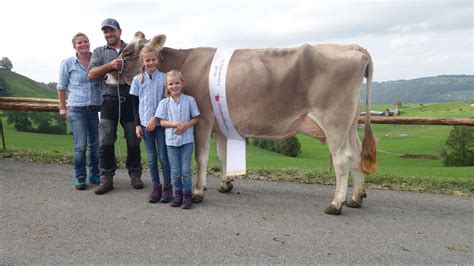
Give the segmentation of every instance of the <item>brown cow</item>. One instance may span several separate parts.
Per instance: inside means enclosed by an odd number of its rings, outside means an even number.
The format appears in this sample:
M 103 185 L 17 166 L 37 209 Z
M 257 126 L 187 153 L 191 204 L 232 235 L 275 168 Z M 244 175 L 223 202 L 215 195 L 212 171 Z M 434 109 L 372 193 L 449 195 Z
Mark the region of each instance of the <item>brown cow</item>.
M 366 117 L 364 145 L 361 145 L 357 131 L 357 121 L 360 111 L 359 88 L 365 76 L 367 80 L 367 110 L 370 110 L 370 91 L 373 73 L 373 65 L 371 57 L 366 50 L 357 45 L 310 45 L 306 44 L 296 48 L 282 49 L 236 49 L 228 66 L 226 89 L 229 112 L 236 130 L 243 136 L 258 138 L 282 139 L 300 133 L 308 135 L 328 143 L 333 160 L 336 177 L 336 191 L 332 202 L 324 212 L 330 214 L 340 214 L 343 204 L 355 208 L 360 207 L 366 195 L 364 184 L 364 175 L 375 172 L 375 145 L 370 125 L 370 116 Z M 124 50 L 121 56 L 126 62 L 119 80 L 130 84 L 133 76 L 139 73 L 140 65 L 137 55 L 144 45 L 152 45 L 160 50 L 162 60 L 159 69 L 162 73 L 174 69 L 181 71 L 187 82 L 184 92 L 194 97 L 202 114 L 199 125 L 195 128 L 196 159 L 198 166 L 198 172 L 193 188 L 193 202 L 199 202 L 203 200 L 206 187 L 206 176 L 211 132 L 216 136 L 218 157 L 222 165 L 220 192 L 230 192 L 233 179 L 225 174 L 226 137 L 220 132 L 214 116 L 209 94 L 209 70 L 216 48 L 175 49 L 163 47 L 166 37 L 162 35 L 155 36 L 149 41 L 145 39 L 143 34 L 138 32 L 133 40 Z M 354 193 L 350 201 L 346 203 L 349 170 L 352 171 Z M 117 75 L 109 77 L 109 83 L 117 83 Z

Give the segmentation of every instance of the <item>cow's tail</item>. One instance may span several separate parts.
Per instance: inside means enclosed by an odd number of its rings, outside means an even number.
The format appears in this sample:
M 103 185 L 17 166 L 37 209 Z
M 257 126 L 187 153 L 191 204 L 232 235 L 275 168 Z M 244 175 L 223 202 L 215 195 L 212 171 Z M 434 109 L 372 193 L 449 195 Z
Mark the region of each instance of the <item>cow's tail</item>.
M 376 147 L 374 138 L 371 127 L 370 115 L 371 105 L 371 91 L 373 75 L 373 62 L 371 56 L 367 53 L 369 60 L 366 70 L 365 76 L 367 80 L 366 103 L 365 131 L 365 136 L 362 144 L 361 159 L 361 170 L 366 174 L 371 174 L 375 173 L 376 169 Z

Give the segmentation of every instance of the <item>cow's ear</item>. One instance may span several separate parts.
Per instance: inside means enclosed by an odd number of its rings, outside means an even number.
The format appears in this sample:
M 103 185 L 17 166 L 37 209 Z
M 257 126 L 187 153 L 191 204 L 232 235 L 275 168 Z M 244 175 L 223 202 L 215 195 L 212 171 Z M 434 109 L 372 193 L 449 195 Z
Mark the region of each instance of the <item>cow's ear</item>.
M 150 41 L 150 43 L 157 51 L 158 52 L 163 48 L 166 40 L 166 35 L 162 34 L 161 34 L 153 37 Z
M 134 39 L 138 40 L 143 39 L 145 39 L 145 34 L 143 32 L 139 31 L 137 31 L 134 35 Z

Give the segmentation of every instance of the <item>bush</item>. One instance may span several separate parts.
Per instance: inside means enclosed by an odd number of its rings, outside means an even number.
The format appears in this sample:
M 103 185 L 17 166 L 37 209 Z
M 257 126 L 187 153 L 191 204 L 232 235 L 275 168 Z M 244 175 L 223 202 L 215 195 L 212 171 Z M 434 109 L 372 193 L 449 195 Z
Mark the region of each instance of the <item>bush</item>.
M 22 132 L 44 133 L 51 134 L 66 134 L 67 127 L 65 119 L 61 119 L 57 113 L 53 113 L 22 111 L 6 111 L 5 115 L 9 124 L 13 124 L 16 130 Z
M 277 146 L 279 147 L 279 151 L 276 152 L 278 152 L 291 157 L 297 157 L 301 152 L 301 145 L 298 139 L 294 136 L 289 138 L 288 138 L 283 141 L 278 143 Z
M 257 139 L 253 139 L 253 145 L 263 149 L 268 150 L 286 155 L 287 156 L 293 157 L 297 157 L 301 152 L 301 145 L 299 141 L 296 137 L 297 136 L 293 136 L 281 141 L 277 141 Z
M 443 159 L 443 164 L 446 166 L 474 166 L 474 127 L 466 126 L 454 126 L 449 135 L 446 141 L 446 145 L 441 149 L 441 156 Z

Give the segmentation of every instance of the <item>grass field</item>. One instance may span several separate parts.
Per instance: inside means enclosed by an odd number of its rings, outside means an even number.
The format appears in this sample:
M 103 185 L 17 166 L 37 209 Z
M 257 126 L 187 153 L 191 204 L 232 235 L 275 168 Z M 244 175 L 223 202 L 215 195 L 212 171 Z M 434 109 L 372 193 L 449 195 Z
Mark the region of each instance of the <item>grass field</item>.
M 452 127 L 448 126 L 383 125 L 373 125 L 373 131 L 377 141 L 378 157 L 378 169 L 377 174 L 367 177 L 367 184 L 376 187 L 468 195 L 474 195 L 474 167 L 444 167 L 440 159 L 435 160 L 400 158 L 402 154 L 429 155 L 438 156 L 440 148 L 444 143 Z M 247 166 L 249 170 L 248 178 L 280 180 L 286 180 L 299 182 L 333 184 L 334 180 L 333 174 L 329 173 L 329 155 L 327 145 L 321 145 L 317 140 L 299 134 L 298 138 L 302 145 L 302 152 L 299 157 L 293 158 L 257 148 L 251 144 L 247 145 Z M 39 160 L 47 161 L 52 157 L 56 161 L 70 162 L 72 151 L 72 135 L 53 135 L 16 132 L 11 125 L 5 125 L 4 118 L 5 136 L 8 150 L 14 150 L 27 151 L 18 156 L 31 156 Z M 401 110 L 403 116 L 422 117 L 447 117 L 468 118 L 474 115 L 474 107 L 467 103 L 458 103 L 442 103 L 419 105 L 404 105 Z M 209 167 L 214 170 L 219 166 L 215 153 L 215 145 L 213 140 L 211 147 Z M 120 142 L 122 156 L 126 155 L 125 141 L 123 138 Z M 142 146 L 142 159 L 146 162 L 146 152 Z M 376 106 L 372 109 L 385 110 L 386 106 Z

